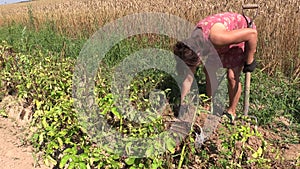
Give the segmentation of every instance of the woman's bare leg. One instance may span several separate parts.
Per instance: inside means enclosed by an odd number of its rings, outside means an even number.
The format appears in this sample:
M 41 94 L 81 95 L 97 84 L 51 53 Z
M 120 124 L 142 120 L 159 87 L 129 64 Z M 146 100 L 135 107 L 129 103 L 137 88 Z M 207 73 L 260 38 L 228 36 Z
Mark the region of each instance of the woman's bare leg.
M 215 68 L 205 67 L 204 66 L 204 70 L 206 78 L 206 92 L 208 97 L 212 97 L 213 93 L 217 90 L 217 81 L 216 72 Z
M 228 110 L 227 110 L 229 114 L 236 115 L 236 108 L 238 104 L 240 96 L 241 96 L 241 89 L 240 76 L 242 68 L 243 67 L 235 67 L 237 68 L 229 69 L 228 69 L 227 73 L 228 83 L 229 101 L 229 106 Z

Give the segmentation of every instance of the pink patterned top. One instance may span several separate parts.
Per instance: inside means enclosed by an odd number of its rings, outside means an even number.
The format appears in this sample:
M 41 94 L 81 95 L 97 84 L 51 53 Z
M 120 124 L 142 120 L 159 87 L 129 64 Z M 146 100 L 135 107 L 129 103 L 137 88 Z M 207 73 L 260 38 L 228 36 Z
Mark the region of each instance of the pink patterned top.
M 205 39 L 209 39 L 210 30 L 215 23 L 221 23 L 225 26 L 228 31 L 245 28 L 247 28 L 247 23 L 243 15 L 235 13 L 229 12 L 224 12 L 226 13 L 221 13 L 209 16 L 206 18 L 200 21 L 197 25 L 197 27 L 201 28 L 203 32 L 203 37 L 204 35 Z M 239 66 L 243 66 L 244 64 L 245 59 L 244 54 L 244 49 L 245 43 L 243 42 L 244 43 L 234 44 L 216 49 L 219 55 L 222 62 L 224 68 L 233 68 Z M 253 28 L 256 29 L 256 27 L 253 23 Z M 249 22 L 249 18 L 247 18 L 248 20 Z

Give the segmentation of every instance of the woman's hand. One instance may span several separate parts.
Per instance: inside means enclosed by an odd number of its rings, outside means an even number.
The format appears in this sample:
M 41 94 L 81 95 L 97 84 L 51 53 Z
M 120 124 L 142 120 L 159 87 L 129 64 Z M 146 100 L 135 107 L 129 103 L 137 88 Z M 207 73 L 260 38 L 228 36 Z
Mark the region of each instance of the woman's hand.
M 243 70 L 244 73 L 251 72 L 253 72 L 257 65 L 256 60 L 252 60 L 254 61 L 250 64 L 245 63 Z

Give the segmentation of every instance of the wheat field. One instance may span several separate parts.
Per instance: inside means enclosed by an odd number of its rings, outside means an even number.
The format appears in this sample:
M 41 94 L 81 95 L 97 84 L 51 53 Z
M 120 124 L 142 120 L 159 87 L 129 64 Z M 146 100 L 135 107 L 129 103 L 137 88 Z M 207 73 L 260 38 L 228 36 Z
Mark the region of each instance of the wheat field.
M 204 17 L 215 13 L 229 11 L 241 13 L 241 9 L 242 1 L 234 0 L 227 0 L 223 1 L 211 0 L 204 1 L 194 0 L 177 1 L 167 0 L 153 0 L 151 1 L 137 0 L 60 0 L 39 0 L 26 3 L 13 4 L 0 6 L 0 25 L 8 25 L 12 23 L 21 23 L 25 25 L 31 25 L 34 29 L 38 30 L 46 23 L 53 23 L 57 32 L 73 37 L 77 37 L 82 36 L 83 32 L 86 34 L 91 35 L 100 27 L 106 23 L 126 15 L 141 12 L 160 12 L 172 14 L 183 18 L 195 24 Z M 272 76 L 278 69 L 290 77 L 296 78 L 300 77 L 300 31 L 299 27 L 300 23 L 300 0 L 258 0 L 259 7 L 258 15 L 255 20 L 259 34 L 259 39 L 257 57 L 260 62 L 260 67 Z

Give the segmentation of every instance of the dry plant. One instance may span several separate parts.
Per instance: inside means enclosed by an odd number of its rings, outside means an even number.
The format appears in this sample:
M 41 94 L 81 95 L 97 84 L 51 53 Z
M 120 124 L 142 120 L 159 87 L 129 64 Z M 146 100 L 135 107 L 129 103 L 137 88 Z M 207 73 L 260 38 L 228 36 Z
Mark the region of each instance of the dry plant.
M 24 3 L 0 6 L 0 24 L 10 24 L 14 22 L 32 26 L 37 30 L 41 28 L 46 23 L 52 23 L 57 32 L 76 37 L 91 35 L 100 27 L 106 23 L 126 15 L 141 12 L 161 12 L 176 15 L 196 24 L 200 20 L 206 16 L 215 13 L 229 11 L 241 13 L 241 9 L 242 1 L 232 0 L 219 1 L 215 0 L 208 0 L 204 1 L 194 0 L 177 1 L 167 0 L 154 0 L 150 1 L 138 0 L 56 0 L 49 1 L 42 0 Z M 300 23 L 300 0 L 258 0 L 257 2 L 260 6 L 258 15 L 255 21 L 259 34 L 259 43 L 257 57 L 259 58 L 261 68 L 270 74 L 274 74 L 276 69 L 284 72 L 287 76 L 296 78 L 300 77 L 300 31 L 299 27 Z

